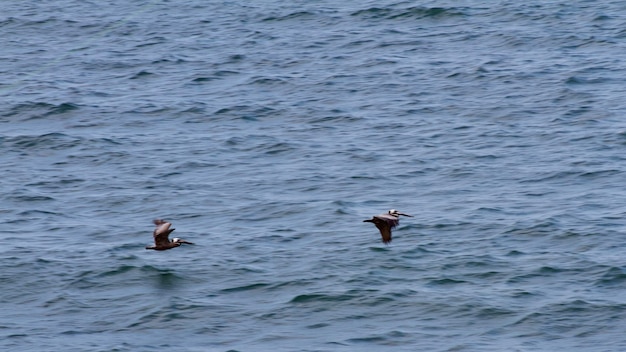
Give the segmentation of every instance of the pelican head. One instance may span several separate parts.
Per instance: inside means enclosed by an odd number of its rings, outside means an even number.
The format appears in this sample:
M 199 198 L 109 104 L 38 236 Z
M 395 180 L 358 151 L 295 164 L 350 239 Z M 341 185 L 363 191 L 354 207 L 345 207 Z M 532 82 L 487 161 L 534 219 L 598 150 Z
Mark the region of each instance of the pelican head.
M 192 242 L 188 242 L 188 241 L 178 238 L 173 238 L 172 241 L 172 243 L 176 244 L 178 246 L 182 245 L 183 243 L 188 244 L 193 244 Z
M 400 212 L 395 209 L 390 209 L 392 210 L 389 210 L 388 214 L 393 216 L 395 217 L 399 217 L 401 215 L 409 217 L 411 217 L 413 216 L 403 213 Z

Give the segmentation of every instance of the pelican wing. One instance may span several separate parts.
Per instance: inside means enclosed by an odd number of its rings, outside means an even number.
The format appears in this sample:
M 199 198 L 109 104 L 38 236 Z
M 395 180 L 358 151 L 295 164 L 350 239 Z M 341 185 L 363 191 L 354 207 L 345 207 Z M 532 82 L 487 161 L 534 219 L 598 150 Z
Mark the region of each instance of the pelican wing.
M 383 243 L 387 244 L 392 241 L 392 237 L 391 230 L 399 224 L 398 218 L 388 214 L 382 214 L 373 217 L 373 221 L 375 225 L 379 230 L 381 234 Z
M 163 220 L 158 219 L 153 221 L 156 227 L 153 233 L 155 244 L 157 246 L 171 243 L 168 237 L 171 232 L 176 229 L 170 229 L 171 223 Z
M 383 243 L 388 244 L 392 239 L 391 228 L 385 223 L 375 223 L 376 226 L 379 230 L 381 234 Z

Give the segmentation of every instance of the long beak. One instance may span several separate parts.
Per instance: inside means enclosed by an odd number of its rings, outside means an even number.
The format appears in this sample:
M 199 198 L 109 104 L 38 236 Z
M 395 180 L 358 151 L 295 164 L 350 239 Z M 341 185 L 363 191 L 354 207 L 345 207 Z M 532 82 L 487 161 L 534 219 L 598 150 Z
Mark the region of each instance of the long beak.
M 362 221 L 364 222 L 373 222 L 373 220 L 369 219 L 365 220 Z
M 184 240 L 179 240 L 178 243 L 190 244 L 193 245 L 194 243 Z
M 409 217 L 413 217 L 414 216 L 407 214 L 403 213 L 399 213 L 397 214 Z

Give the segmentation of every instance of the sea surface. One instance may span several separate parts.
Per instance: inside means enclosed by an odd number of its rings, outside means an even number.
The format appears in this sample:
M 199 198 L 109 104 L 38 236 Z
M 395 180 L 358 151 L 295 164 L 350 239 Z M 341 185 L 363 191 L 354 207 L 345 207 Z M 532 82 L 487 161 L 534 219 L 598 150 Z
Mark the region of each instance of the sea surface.
M 0 20 L 0 351 L 273 351 L 625 351 L 626 347 L 626 7 L 624 1 L 461 1 L 243 1 L 161 0 L 121 1 L 42 0 L 1 2 Z M 163 252 L 148 251 L 156 217 L 172 221 L 176 236 L 195 243 Z M 414 216 L 402 218 L 387 246 L 374 226 L 362 221 L 394 208 Z

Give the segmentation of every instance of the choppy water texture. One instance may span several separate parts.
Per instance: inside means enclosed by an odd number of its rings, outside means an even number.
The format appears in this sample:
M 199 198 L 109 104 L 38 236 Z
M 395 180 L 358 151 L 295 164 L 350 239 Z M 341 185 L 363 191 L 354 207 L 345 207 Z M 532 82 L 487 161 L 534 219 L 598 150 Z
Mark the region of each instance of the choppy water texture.
M 0 14 L 0 163 L 2 246 L 0 250 L 0 348 L 9 351 L 513 351 L 622 351 L 626 349 L 625 169 L 626 131 L 624 2 L 620 1 L 273 1 L 46 1 L 6 1 Z M 198 244 L 163 252 L 143 250 L 151 242 L 152 218 L 172 220 L 177 235 Z M 382 244 L 376 228 L 361 221 L 392 207 L 416 216 L 402 219 L 389 246 Z

